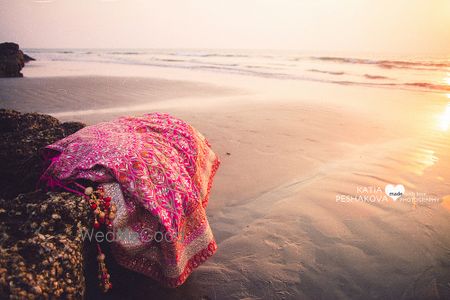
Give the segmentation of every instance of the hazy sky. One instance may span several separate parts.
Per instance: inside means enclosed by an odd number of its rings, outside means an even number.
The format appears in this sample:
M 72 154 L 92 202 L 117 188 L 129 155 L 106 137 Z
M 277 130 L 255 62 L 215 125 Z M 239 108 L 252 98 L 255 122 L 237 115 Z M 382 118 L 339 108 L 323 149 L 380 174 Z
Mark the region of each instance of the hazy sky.
M 219 0 L 9 0 L 0 0 L 0 41 L 16 41 L 25 47 L 66 48 L 70 47 L 85 48 L 227 48 L 297 49 L 309 51 L 396 53 L 427 53 L 450 54 L 450 0 Z

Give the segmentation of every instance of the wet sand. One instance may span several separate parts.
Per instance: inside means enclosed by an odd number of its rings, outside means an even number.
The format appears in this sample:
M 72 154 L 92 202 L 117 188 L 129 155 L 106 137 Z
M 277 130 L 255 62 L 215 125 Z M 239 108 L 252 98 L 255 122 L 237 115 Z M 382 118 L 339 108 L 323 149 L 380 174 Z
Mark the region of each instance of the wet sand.
M 354 87 L 317 83 L 282 82 L 272 79 L 258 79 L 236 75 L 206 75 L 199 73 L 192 77 L 188 71 L 173 73 L 155 68 L 142 68 L 131 74 L 126 66 L 110 66 L 115 72 L 91 74 L 54 72 L 52 77 L 36 76 L 43 73 L 37 68 L 29 68 L 28 79 L 0 79 L 0 107 L 49 113 L 63 120 L 83 121 L 92 124 L 124 114 L 139 114 L 152 111 L 168 112 L 191 123 L 205 135 L 221 158 L 222 164 L 216 176 L 208 208 L 208 217 L 219 247 L 218 252 L 192 275 L 183 286 L 175 290 L 165 289 L 141 276 L 129 274 L 139 288 L 118 285 L 115 296 L 196 299 L 246 298 L 251 299 L 370 299 L 437 299 L 450 298 L 450 133 L 448 127 L 450 120 L 449 95 L 416 91 Z M 389 184 L 405 186 L 405 194 L 395 201 L 386 195 L 385 186 Z

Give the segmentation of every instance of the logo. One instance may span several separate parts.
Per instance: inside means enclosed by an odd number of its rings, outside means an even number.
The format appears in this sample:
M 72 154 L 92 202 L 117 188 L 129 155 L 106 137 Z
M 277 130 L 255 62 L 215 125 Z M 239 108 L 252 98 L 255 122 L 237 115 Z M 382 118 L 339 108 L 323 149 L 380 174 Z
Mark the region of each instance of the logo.
M 393 184 L 387 184 L 383 190 L 381 186 L 357 186 L 354 193 L 350 194 L 336 194 L 336 202 L 343 203 L 361 202 L 370 203 L 390 203 L 388 202 L 397 203 L 411 203 L 414 209 L 418 205 L 423 206 L 435 203 L 440 203 L 441 201 L 438 197 L 424 192 L 410 191 L 406 192 L 404 185 L 400 184 L 395 185 Z
M 393 199 L 393 201 L 395 201 L 399 198 L 403 196 L 405 192 L 405 189 L 403 185 L 401 184 L 399 184 L 395 186 L 391 184 L 387 184 L 389 185 L 386 185 L 385 190 L 386 195 Z

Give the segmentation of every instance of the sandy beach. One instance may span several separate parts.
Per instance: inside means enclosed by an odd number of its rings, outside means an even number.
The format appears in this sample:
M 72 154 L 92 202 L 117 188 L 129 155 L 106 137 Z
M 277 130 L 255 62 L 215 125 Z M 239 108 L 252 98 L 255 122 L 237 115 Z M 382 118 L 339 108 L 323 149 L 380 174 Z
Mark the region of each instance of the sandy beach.
M 130 299 L 151 295 L 155 298 L 188 299 L 422 299 L 450 299 L 450 105 L 450 94 L 419 89 L 395 89 L 306 81 L 284 80 L 234 74 L 103 63 L 35 61 L 26 66 L 23 71 L 25 78 L 0 79 L 0 107 L 27 112 L 48 113 L 64 121 L 80 121 L 93 124 L 123 115 L 137 115 L 152 111 L 167 112 L 189 122 L 207 137 L 222 163 L 215 180 L 207 212 L 218 246 L 218 252 L 194 273 L 182 287 L 166 290 L 150 280 L 146 290 L 117 284 L 113 295 Z M 395 201 L 384 192 L 388 184 L 405 186 L 405 194 Z M 148 278 L 130 273 L 141 286 Z

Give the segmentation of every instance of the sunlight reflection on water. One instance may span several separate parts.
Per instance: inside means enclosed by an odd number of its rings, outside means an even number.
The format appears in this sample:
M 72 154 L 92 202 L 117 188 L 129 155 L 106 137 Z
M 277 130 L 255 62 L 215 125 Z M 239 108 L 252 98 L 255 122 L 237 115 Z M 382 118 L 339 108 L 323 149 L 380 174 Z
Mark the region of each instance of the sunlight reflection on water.
M 442 131 L 448 131 L 448 130 L 450 126 L 450 102 L 447 104 L 443 113 L 439 115 L 439 129 Z M 450 94 L 447 94 L 447 98 L 449 95 Z
M 432 166 L 439 160 L 434 150 L 426 149 L 421 149 L 415 153 L 415 157 L 412 159 L 417 162 L 415 166 L 415 171 L 414 173 L 418 175 L 423 175 L 425 170 L 430 167 Z

